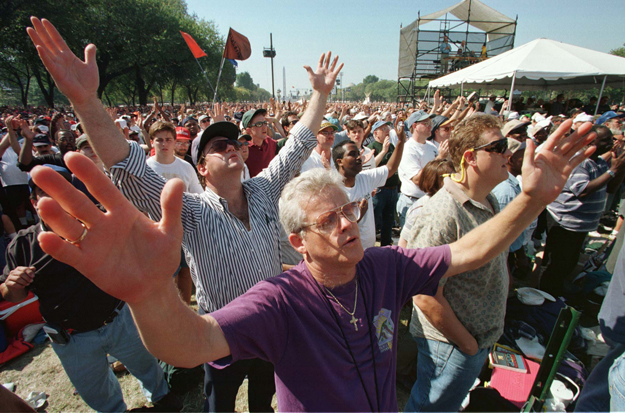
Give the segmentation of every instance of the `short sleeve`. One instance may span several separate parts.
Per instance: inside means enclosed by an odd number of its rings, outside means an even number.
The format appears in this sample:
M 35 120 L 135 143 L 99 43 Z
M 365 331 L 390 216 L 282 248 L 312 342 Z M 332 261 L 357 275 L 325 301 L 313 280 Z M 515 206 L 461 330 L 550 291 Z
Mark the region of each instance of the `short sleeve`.
M 255 358 L 259 358 L 275 364 L 279 362 L 285 350 L 289 332 L 287 317 L 288 310 L 280 288 L 273 283 L 265 281 L 256 285 L 250 290 L 221 309 L 211 313 L 219 325 L 229 345 L 233 361 Z M 212 363 L 218 366 L 231 363 L 222 361 Z

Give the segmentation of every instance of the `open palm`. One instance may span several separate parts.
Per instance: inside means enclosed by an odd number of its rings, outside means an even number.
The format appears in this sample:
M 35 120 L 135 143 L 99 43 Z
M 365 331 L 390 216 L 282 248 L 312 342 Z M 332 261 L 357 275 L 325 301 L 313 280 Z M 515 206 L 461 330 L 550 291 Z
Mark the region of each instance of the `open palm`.
M 566 120 L 548 139 L 539 153 L 535 154 L 534 142 L 528 138 L 522 169 L 523 191 L 545 205 L 551 203 L 560 193 L 573 169 L 594 152 L 595 148 L 591 146 L 581 151 L 592 142 L 597 134 L 589 133 L 592 127 L 592 123 L 586 123 L 581 126 L 573 133 L 566 137 L 566 133 L 571 130 L 572 120 Z
M 28 33 L 37 49 L 39 55 L 46 68 L 53 78 L 60 91 L 74 104 L 78 103 L 97 94 L 99 79 L 98 69 L 95 58 L 96 46 L 90 43 L 85 49 L 85 61 L 80 60 L 69 48 L 54 26 L 48 20 L 31 17 L 33 28 L 27 28 Z
M 162 194 L 163 219 L 159 222 L 151 221 L 132 205 L 103 173 L 86 157 L 77 153 L 70 153 L 65 156 L 66 164 L 79 179 L 84 182 L 93 196 L 101 202 L 107 212 L 102 212 L 82 193 L 50 168 L 38 167 L 32 171 L 33 180 L 41 189 L 52 197 L 40 200 L 38 205 L 42 219 L 53 231 L 40 234 L 39 241 L 43 250 L 57 259 L 73 267 L 90 279 L 102 290 L 129 303 L 137 303 L 169 287 L 172 282 L 172 276 L 179 264 L 182 235 L 181 215 L 183 184 L 177 179 L 168 182 Z M 71 240 L 79 239 L 85 225 L 87 229 L 86 237 L 76 245 L 59 237 Z
M 338 56 L 335 57 L 330 65 L 332 53 L 328 51 L 327 56 L 325 53 L 321 55 L 317 68 L 314 72 L 310 66 L 304 66 L 304 67 L 308 73 L 310 82 L 313 89 L 327 95 L 332 91 L 337 77 L 343 67 L 343 62 L 337 68 Z

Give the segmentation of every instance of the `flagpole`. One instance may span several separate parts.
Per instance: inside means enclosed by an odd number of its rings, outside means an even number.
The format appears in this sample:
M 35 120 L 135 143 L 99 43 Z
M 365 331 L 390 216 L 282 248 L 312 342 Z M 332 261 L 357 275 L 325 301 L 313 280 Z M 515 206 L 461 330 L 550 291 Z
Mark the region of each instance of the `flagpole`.
M 221 75 L 225 60 L 225 58 L 222 54 L 222 58 L 220 68 L 216 85 L 216 87 L 214 90 L 214 96 L 212 104 L 213 103 L 214 105 L 216 100 L 218 87 L 219 84 Z
M 199 61 L 196 57 L 195 59 L 198 64 L 200 68 L 202 73 L 203 73 L 209 85 L 215 94 L 216 94 L 215 87 L 214 89 L 209 79 Z

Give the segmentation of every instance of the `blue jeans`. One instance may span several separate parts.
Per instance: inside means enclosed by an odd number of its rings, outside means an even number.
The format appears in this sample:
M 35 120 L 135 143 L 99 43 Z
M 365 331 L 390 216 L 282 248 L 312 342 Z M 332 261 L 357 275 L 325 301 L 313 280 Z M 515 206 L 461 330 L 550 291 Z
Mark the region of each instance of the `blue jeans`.
M 164 397 L 169 391 L 167 383 L 164 379 L 163 372 L 155 357 L 151 355 L 143 345 L 127 304 L 113 322 L 98 329 L 82 333 L 72 334 L 67 345 L 51 344 L 72 383 L 82 398 L 92 409 L 102 412 L 122 412 L 127 409 L 119 383 L 107 361 L 107 354 L 112 355 L 123 363 L 131 374 L 135 376 L 141 384 L 143 393 L 149 402 L 155 402 Z
M 621 412 L 625 411 L 625 354 L 621 354 L 615 361 L 610 369 L 608 380 L 610 392 L 610 411 L 615 412 Z M 623 349 L 623 344 L 619 346 Z
M 416 200 L 415 198 L 411 198 L 406 195 L 402 193 L 399 196 L 397 203 L 397 212 L 398 214 L 400 227 L 403 228 L 405 221 L 406 215 L 408 210 Z
M 431 340 L 419 337 L 415 337 L 418 347 L 417 374 L 417 380 L 413 387 L 408 401 L 404 409 L 405 412 L 457 412 L 479 374 L 488 354 L 488 349 L 480 349 L 476 355 L 469 356 L 461 352 L 458 348 L 451 344 L 435 340 Z
M 379 229 L 381 233 L 381 237 L 380 242 L 382 246 L 392 245 L 392 231 L 398 194 L 397 188 L 387 189 L 389 188 L 379 188 L 376 193 L 373 199 L 373 204 L 376 229 Z

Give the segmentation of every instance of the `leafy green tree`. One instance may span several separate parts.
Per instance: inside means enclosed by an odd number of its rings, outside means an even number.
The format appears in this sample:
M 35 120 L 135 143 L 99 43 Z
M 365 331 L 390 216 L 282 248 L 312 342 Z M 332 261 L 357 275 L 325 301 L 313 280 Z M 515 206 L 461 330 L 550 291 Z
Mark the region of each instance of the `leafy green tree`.
M 615 56 L 625 57 L 625 47 L 620 47 L 610 51 L 610 54 L 617 55 Z
M 362 83 L 366 84 L 364 85 L 375 83 L 379 81 L 379 79 L 377 76 L 373 75 L 369 75 L 364 78 Z

